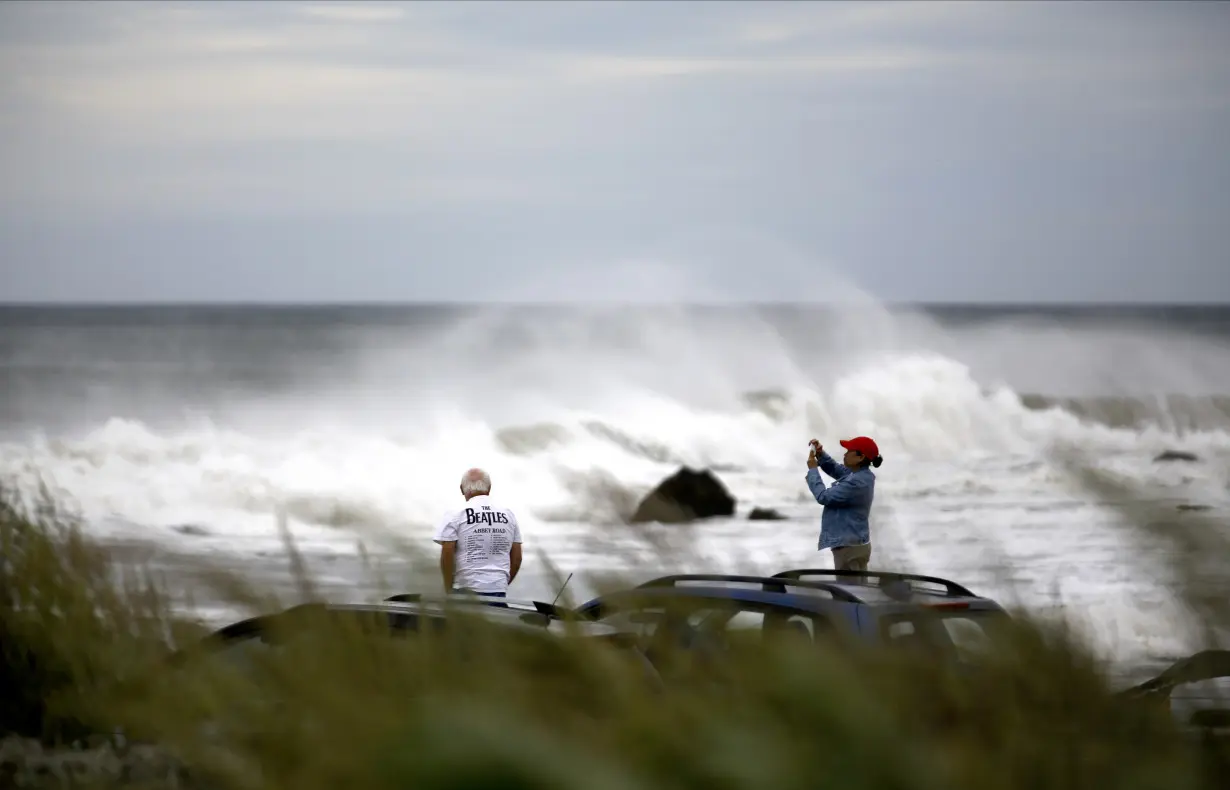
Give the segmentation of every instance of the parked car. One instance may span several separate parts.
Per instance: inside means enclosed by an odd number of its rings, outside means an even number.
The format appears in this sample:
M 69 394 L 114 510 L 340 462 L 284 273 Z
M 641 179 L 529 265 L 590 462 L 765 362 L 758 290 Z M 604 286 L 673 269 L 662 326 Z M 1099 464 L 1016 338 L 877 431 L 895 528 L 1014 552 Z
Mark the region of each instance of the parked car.
M 1175 662 L 1154 677 L 1118 692 L 1120 697 L 1165 709 L 1185 729 L 1207 735 L 1215 734 L 1230 740 L 1230 650 L 1209 649 L 1201 651 Z
M 540 601 L 492 598 L 464 595 L 433 595 L 402 592 L 378 603 L 309 603 L 297 605 L 278 613 L 255 616 L 226 626 L 205 637 L 200 645 L 205 655 L 240 660 L 251 651 L 268 649 L 293 638 L 299 625 L 307 627 L 313 613 L 359 621 L 386 627 L 390 636 L 410 636 L 428 629 L 441 632 L 455 625 L 454 614 L 478 615 L 488 622 L 524 635 L 594 640 L 624 652 L 643 667 L 648 682 L 658 686 L 660 679 L 637 645 L 636 635 L 615 625 L 582 620 L 569 609 Z M 173 660 L 182 661 L 189 653 L 182 652 Z
M 771 576 L 716 574 L 682 574 L 659 577 L 633 588 L 598 597 L 577 607 L 577 614 L 589 620 L 636 632 L 641 647 L 653 662 L 672 647 L 694 648 L 709 655 L 727 649 L 733 640 L 792 634 L 811 644 L 840 635 L 963 661 L 970 660 L 993 642 L 1010 617 L 996 601 L 977 594 L 952 580 L 915 574 L 806 568 L 783 571 Z
M 364 627 L 363 633 L 378 638 L 413 638 L 424 631 L 466 633 L 462 615 L 473 615 L 515 634 L 531 638 L 592 640 L 624 654 L 640 669 L 650 690 L 659 691 L 664 688 L 660 675 L 636 644 L 635 635 L 621 631 L 616 625 L 583 621 L 568 609 L 543 602 L 460 596 L 404 593 L 376 603 L 304 603 L 278 612 L 249 617 L 218 629 L 187 648 L 171 653 L 162 669 L 171 672 L 201 663 L 218 661 L 243 673 L 252 667 L 256 658 L 294 643 L 297 638 L 310 636 L 321 623 L 320 614 L 336 622 L 345 622 Z M 118 744 L 127 741 L 121 727 L 110 733 Z M 165 676 L 155 672 L 142 680 L 165 680 Z
M 1151 706 L 1161 714 L 1169 715 L 1199 748 L 1203 770 L 1210 781 L 1209 787 L 1223 785 L 1230 774 L 1230 650 L 1207 649 L 1175 662 L 1156 676 L 1119 692 L 1119 697 L 1129 704 Z

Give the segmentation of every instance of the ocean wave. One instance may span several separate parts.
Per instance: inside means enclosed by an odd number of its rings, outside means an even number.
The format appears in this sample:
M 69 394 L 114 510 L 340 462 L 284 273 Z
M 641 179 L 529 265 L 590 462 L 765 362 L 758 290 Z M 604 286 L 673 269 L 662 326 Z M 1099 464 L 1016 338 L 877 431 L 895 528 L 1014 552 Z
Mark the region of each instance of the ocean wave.
M 0 448 L 0 474 L 30 480 L 45 475 L 74 494 L 95 517 L 122 515 L 137 522 L 207 524 L 244 515 L 264 517 L 280 506 L 299 522 L 333 528 L 412 530 L 434 522 L 455 503 L 456 479 L 471 464 L 490 469 L 501 494 L 543 521 L 617 522 L 635 506 L 635 500 L 666 474 L 681 465 L 722 470 L 742 500 L 789 501 L 797 496 L 800 464 L 809 438 L 817 436 L 831 449 L 841 437 L 868 433 L 878 439 L 888 464 L 881 472 L 888 494 L 915 501 L 999 495 L 1012 502 L 1013 491 L 1060 485 L 1062 476 L 1045 461 L 1056 443 L 1081 448 L 1093 458 L 1119 458 L 1143 475 L 1154 474 L 1153 455 L 1173 448 L 1195 453 L 1201 462 L 1174 482 L 1180 486 L 1217 478 L 1230 450 L 1230 432 L 1215 417 L 1226 404 L 1171 399 L 1161 408 L 1162 421 L 1139 399 L 1051 400 L 982 385 L 963 364 L 931 353 L 884 357 L 819 389 L 803 387 L 748 390 L 735 406 L 700 408 L 653 393 L 642 393 L 603 413 L 559 407 L 553 420 L 500 425 L 471 410 L 435 408 L 416 423 L 401 421 L 386 428 L 338 413 L 327 423 L 312 418 L 256 434 L 202 420 L 173 431 L 118 417 L 78 434 L 8 442 Z
M 776 362 L 748 374 L 734 364 L 695 383 L 685 369 L 660 388 L 646 370 L 666 360 L 643 361 L 595 380 L 540 359 L 531 374 L 508 364 L 465 380 L 408 390 L 390 372 L 383 387 L 316 389 L 234 403 L 231 412 L 159 422 L 124 408 L 72 430 L 27 430 L 0 441 L 0 479 L 31 490 L 41 481 L 67 494 L 90 528 L 104 538 L 140 537 L 188 552 L 214 552 L 277 563 L 283 549 L 274 516 L 286 512 L 300 549 L 316 558 L 356 556 L 355 544 L 432 547 L 431 528 L 459 503 L 458 480 L 474 464 L 491 472 L 495 496 L 518 513 L 530 556 L 520 594 L 536 595 L 539 550 L 570 571 L 590 572 L 628 566 L 637 572 L 670 559 L 628 537 L 622 526 L 642 496 L 679 465 L 714 469 L 740 503 L 736 518 L 689 528 L 650 530 L 652 539 L 682 542 L 695 569 L 770 570 L 829 560 L 814 551 L 819 510 L 803 482 L 807 439 L 818 437 L 835 455 L 841 438 L 861 433 L 876 436 L 886 460 L 878 475 L 875 526 L 877 564 L 983 582 L 991 595 L 1004 580 L 987 570 L 988 556 L 1001 551 L 1016 574 L 1036 580 L 1039 590 L 1058 579 L 1075 588 L 1088 610 L 1130 624 L 1128 639 L 1139 642 L 1154 623 L 1139 611 L 1139 583 L 1157 568 L 1107 506 L 1094 500 L 1055 457 L 1064 448 L 1171 503 L 1176 517 L 1185 519 L 1230 505 L 1230 438 L 1224 399 L 1023 395 L 1005 383 L 987 380 L 958 358 L 932 350 L 882 350 L 855 355 L 812 376 Z M 788 522 L 749 522 L 744 518 L 752 505 L 781 509 Z M 1195 462 L 1160 464 L 1154 457 L 1168 449 L 1192 453 Z
M 1193 432 L 1230 430 L 1230 395 L 1197 396 L 1178 394 L 1160 394 L 1153 396 L 1058 397 L 1026 392 L 1021 397 L 1021 403 L 1028 409 L 1039 411 L 1058 409 L 1083 420 L 1114 428 L 1144 429 L 1155 428 L 1178 434 L 1184 434 Z

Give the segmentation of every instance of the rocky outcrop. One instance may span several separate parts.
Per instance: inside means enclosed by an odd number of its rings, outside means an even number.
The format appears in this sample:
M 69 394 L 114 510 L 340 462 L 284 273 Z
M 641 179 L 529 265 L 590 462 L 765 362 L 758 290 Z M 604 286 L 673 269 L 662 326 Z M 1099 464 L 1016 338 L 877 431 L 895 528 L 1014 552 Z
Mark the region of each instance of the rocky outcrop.
M 1153 460 L 1156 462 L 1173 462 L 1177 461 L 1190 462 L 1195 462 L 1199 461 L 1198 456 L 1193 453 L 1183 451 L 1167 450 L 1157 455 Z
M 785 520 L 788 518 L 771 508 L 754 507 L 748 514 L 748 520 L 757 521 L 776 521 Z
M 663 481 L 642 499 L 630 520 L 631 523 L 657 522 L 662 523 L 685 523 L 713 517 L 729 517 L 735 514 L 736 501 L 717 477 L 707 470 L 697 471 L 685 466 Z
M 36 740 L 11 737 L 0 740 L 0 788 L 15 787 L 63 788 L 86 787 L 160 787 L 184 789 L 202 785 L 194 783 L 181 764 L 166 751 L 150 745 L 117 746 L 114 742 L 96 743 L 78 743 L 60 748 L 46 748 Z

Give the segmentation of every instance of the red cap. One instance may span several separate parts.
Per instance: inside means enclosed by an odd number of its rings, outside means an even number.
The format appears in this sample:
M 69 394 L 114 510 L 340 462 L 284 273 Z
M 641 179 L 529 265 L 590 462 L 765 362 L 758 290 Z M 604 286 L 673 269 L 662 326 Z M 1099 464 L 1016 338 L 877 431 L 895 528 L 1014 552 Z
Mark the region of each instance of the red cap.
M 847 440 L 841 440 L 839 443 L 843 448 L 857 452 L 869 459 L 874 459 L 879 456 L 879 452 L 877 444 L 871 438 L 864 436 L 860 436 Z

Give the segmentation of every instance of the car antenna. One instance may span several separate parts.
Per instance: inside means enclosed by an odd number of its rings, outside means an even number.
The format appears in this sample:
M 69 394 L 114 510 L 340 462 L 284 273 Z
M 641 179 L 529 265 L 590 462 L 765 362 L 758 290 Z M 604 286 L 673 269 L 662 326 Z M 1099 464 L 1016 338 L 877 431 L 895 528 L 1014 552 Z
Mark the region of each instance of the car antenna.
M 571 579 L 574 573 L 570 573 L 563 584 L 558 592 L 552 602 L 552 606 L 556 606 L 555 605 L 563 591 Z

